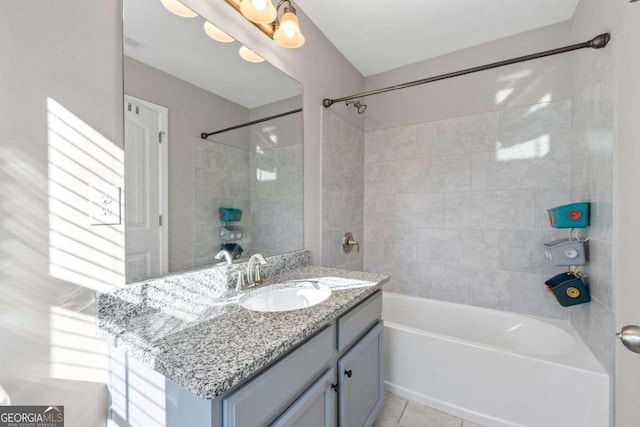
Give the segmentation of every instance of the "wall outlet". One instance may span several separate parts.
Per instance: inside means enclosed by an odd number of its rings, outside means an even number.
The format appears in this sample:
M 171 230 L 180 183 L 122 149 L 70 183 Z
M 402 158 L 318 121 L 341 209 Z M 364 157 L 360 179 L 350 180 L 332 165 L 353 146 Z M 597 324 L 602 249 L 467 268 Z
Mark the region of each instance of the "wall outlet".
M 121 188 L 110 184 L 91 184 L 89 191 L 89 207 L 90 225 L 119 225 L 121 222 L 121 204 L 120 200 Z

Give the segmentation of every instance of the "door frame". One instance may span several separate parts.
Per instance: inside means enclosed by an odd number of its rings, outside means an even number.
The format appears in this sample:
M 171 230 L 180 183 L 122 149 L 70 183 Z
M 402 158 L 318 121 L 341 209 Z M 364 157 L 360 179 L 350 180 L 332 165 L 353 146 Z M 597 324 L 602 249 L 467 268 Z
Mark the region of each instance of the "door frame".
M 167 274 L 169 270 L 169 249 L 168 249 L 169 235 L 168 181 L 168 147 L 169 141 L 168 118 L 169 112 L 168 108 L 125 93 L 124 98 L 125 102 L 129 101 L 137 103 L 158 113 L 160 120 L 159 127 L 162 134 L 162 143 L 160 143 L 159 158 L 159 214 L 162 218 L 162 225 L 160 225 L 160 240 L 159 244 L 160 262 L 160 269 L 162 274 Z

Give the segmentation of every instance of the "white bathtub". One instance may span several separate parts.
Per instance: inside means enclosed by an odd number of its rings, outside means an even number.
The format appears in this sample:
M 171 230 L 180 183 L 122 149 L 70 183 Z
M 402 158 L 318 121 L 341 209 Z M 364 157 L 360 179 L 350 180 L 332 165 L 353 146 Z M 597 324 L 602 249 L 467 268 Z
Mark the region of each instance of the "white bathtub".
M 385 383 L 388 391 L 486 426 L 569 427 L 605 427 L 609 425 L 609 377 L 572 327 L 566 321 L 551 321 L 499 311 L 384 292 L 383 301 L 383 318 L 385 322 Z

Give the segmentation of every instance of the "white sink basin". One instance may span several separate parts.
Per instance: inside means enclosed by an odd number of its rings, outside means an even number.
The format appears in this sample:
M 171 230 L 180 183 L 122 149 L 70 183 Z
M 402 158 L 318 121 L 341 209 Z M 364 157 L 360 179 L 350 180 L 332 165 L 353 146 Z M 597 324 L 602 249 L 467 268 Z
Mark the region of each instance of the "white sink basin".
M 327 299 L 331 294 L 331 289 L 324 285 L 309 281 L 282 283 L 251 291 L 241 297 L 239 303 L 243 307 L 250 310 L 262 312 L 275 312 L 296 310 L 311 307 Z

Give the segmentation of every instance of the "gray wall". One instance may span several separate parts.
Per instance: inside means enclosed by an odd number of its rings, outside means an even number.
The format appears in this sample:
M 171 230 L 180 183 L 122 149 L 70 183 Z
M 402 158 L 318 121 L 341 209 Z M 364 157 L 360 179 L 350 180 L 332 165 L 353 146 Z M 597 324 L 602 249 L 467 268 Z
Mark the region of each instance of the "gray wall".
M 365 269 L 392 274 L 390 289 L 399 292 L 475 305 L 557 318 L 568 318 L 568 313 L 545 290 L 543 282 L 560 270 L 545 262 L 541 244 L 564 234 L 548 227 L 544 209 L 570 201 L 571 110 L 570 59 L 567 55 L 540 59 L 367 99 L 365 146 Z M 565 22 L 492 42 L 367 78 L 365 83 L 369 89 L 469 67 L 569 44 L 570 24 Z
M 545 289 L 544 280 L 562 271 L 545 260 L 542 244 L 568 233 L 553 230 L 548 224 L 545 209 L 569 202 L 571 101 L 563 100 L 369 132 L 365 133 L 365 269 L 392 275 L 388 290 L 418 296 L 555 318 L 566 318 L 568 314 Z
M 611 31 L 612 40 L 607 49 L 573 56 L 572 61 L 573 72 L 575 147 L 582 150 L 576 160 L 581 164 L 575 179 L 575 194 L 590 199 L 593 204 L 594 221 L 590 231 L 595 250 L 589 270 L 594 302 L 571 310 L 571 321 L 609 372 L 613 371 L 615 382 L 611 392 L 615 398 L 615 426 L 640 426 L 639 388 L 640 368 L 637 354 L 631 353 L 615 340 L 614 333 L 625 325 L 639 323 L 640 288 L 637 279 L 638 254 L 640 250 L 640 233 L 637 216 L 640 206 L 635 187 L 638 180 L 640 122 L 636 119 L 640 114 L 640 85 L 638 81 L 640 58 L 637 53 L 637 42 L 639 36 L 640 4 L 624 2 L 605 2 L 598 0 L 581 0 L 575 13 L 572 24 L 572 40 L 582 40 L 600 32 Z M 613 272 L 608 268 L 613 256 Z
M 616 330 L 627 324 L 638 324 L 638 306 L 640 306 L 640 287 L 637 280 L 638 253 L 640 253 L 640 229 L 638 225 L 638 213 L 640 209 L 640 199 L 631 183 L 640 182 L 640 172 L 638 168 L 640 161 L 640 120 L 640 84 L 638 80 L 640 73 L 640 57 L 637 53 L 637 43 L 640 38 L 640 3 L 619 2 L 614 5 L 616 10 L 614 23 L 597 23 L 615 30 L 616 44 L 616 56 L 614 64 L 614 133 L 615 137 L 614 162 L 614 266 L 615 288 L 614 297 Z M 615 361 L 615 387 L 616 425 L 621 427 L 632 426 L 640 426 L 640 388 L 637 383 L 640 376 L 640 365 L 637 354 L 630 352 L 616 342 Z M 597 8 L 591 8 L 596 17 L 602 19 L 603 13 Z M 586 4 L 595 2 L 582 0 Z M 606 6 L 596 2 L 601 8 Z M 606 331 L 607 335 L 612 331 Z
M 104 342 L 93 336 L 92 304 L 93 290 L 125 285 L 123 227 L 86 227 L 86 198 L 74 199 L 80 214 L 75 225 L 88 245 L 75 248 L 78 257 L 88 253 L 99 261 L 97 267 L 87 260 L 81 265 L 91 272 L 94 268 L 99 278 L 75 273 L 72 279 L 61 278 L 60 269 L 50 263 L 50 232 L 49 223 L 47 97 L 51 98 L 105 138 L 89 133 L 111 152 L 96 155 L 115 172 L 103 176 L 106 181 L 122 184 L 123 103 L 122 90 L 122 9 L 119 1 L 90 2 L 75 0 L 48 2 L 26 0 L 6 3 L 0 18 L 0 45 L 2 49 L 0 89 L 2 160 L 0 183 L 9 197 L 2 201 L 0 277 L 4 297 L 0 303 L 0 361 L 0 381 L 16 404 L 64 404 L 68 425 L 105 425 L 106 396 L 104 383 L 90 380 L 107 374 L 107 357 L 97 356 L 97 368 L 87 375 L 74 368 L 75 358 L 52 360 L 54 325 L 73 323 L 87 335 L 88 342 L 103 351 Z M 364 79 L 305 16 L 301 20 L 308 42 L 304 48 L 291 51 L 279 48 L 223 2 L 188 0 L 189 4 L 213 22 L 226 22 L 224 29 L 304 84 L 305 183 L 305 246 L 313 251 L 315 260 L 319 260 L 321 227 L 321 144 L 321 98 L 363 90 Z M 107 254 L 89 250 L 98 243 L 107 245 Z M 188 132 L 200 132 L 203 126 L 193 125 Z M 183 248 L 189 254 L 193 247 L 192 241 Z M 87 194 L 85 184 L 80 186 L 80 194 Z M 193 197 L 185 194 L 185 204 Z M 80 263 L 64 263 L 71 268 Z M 53 352 L 58 357 L 60 350 L 57 346 Z M 192 169 L 191 160 L 185 158 L 186 163 Z
M 522 63 L 416 87 L 391 92 L 366 99 L 368 108 L 364 116 L 367 131 L 416 123 L 420 123 L 537 103 L 546 100 L 564 99 L 571 96 L 571 63 L 569 55 L 561 55 Z M 570 22 L 564 22 L 476 46 L 372 76 L 366 78 L 366 89 L 370 90 L 507 59 L 569 44 Z
M 322 159 L 323 166 L 322 185 L 322 265 L 357 270 L 363 270 L 364 248 L 364 141 L 364 132 L 331 110 L 324 110 L 323 115 L 323 136 Z M 346 232 L 351 232 L 361 246 L 359 253 L 354 247 L 349 255 L 345 253 L 342 246 L 342 241 Z M 351 113 L 355 115 L 356 111 L 352 108 Z
M 195 230 L 194 218 L 197 213 L 194 204 L 195 197 L 194 166 L 194 140 L 202 131 L 212 131 L 235 125 L 249 120 L 250 113 L 248 109 L 154 68 L 133 59 L 125 57 L 125 93 L 168 108 L 169 112 L 168 134 L 169 164 L 169 271 L 177 271 L 192 268 L 194 264 Z M 247 129 L 220 136 L 219 140 L 247 150 L 249 137 Z
M 108 372 L 108 352 L 105 343 L 94 336 L 93 301 L 94 289 L 108 290 L 124 284 L 123 226 L 89 227 L 86 213 L 88 184 L 106 182 L 122 186 L 123 124 L 121 21 L 122 12 L 120 2 L 111 0 L 95 2 L 64 0 L 50 2 L 26 1 L 5 2 L 0 17 L 0 94 L 0 150 L 1 154 L 0 183 L 3 193 L 0 209 L 0 286 L 3 296 L 0 303 L 0 382 L 17 405 L 64 405 L 67 425 L 106 425 L 106 376 Z
M 614 327 L 613 310 L 613 111 L 613 62 L 616 46 L 614 41 L 603 50 L 589 54 L 593 62 L 590 66 L 590 72 L 582 75 L 573 95 L 572 128 L 573 137 L 571 159 L 572 163 L 571 200 L 591 202 L 591 226 L 585 231 L 589 239 L 589 264 L 586 268 L 592 299 L 591 303 L 572 307 L 570 311 L 571 322 L 609 373 L 613 372 L 613 360 L 614 338 L 612 332 Z

